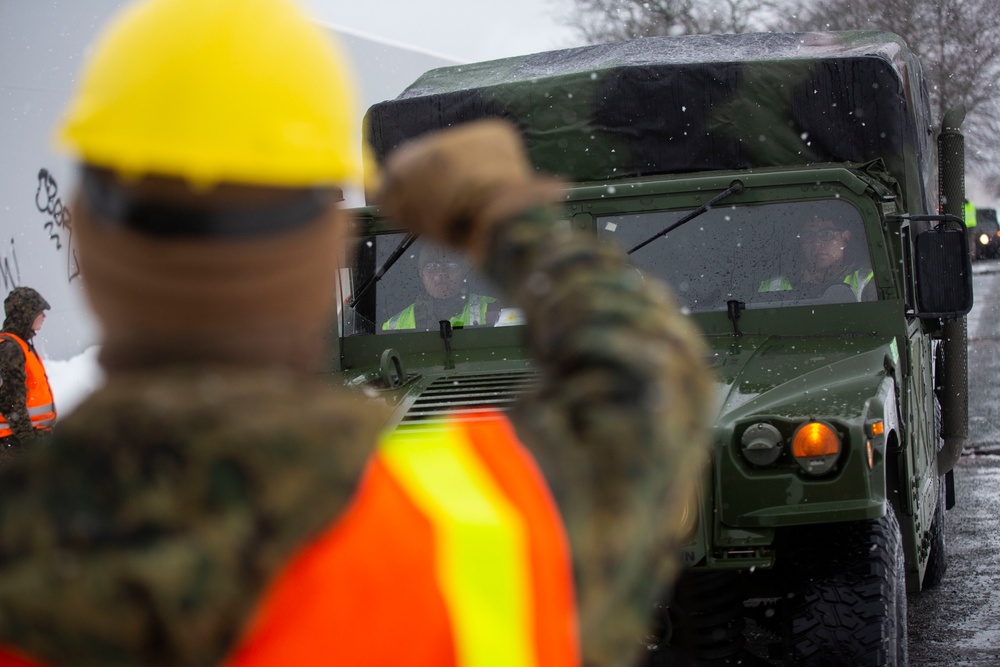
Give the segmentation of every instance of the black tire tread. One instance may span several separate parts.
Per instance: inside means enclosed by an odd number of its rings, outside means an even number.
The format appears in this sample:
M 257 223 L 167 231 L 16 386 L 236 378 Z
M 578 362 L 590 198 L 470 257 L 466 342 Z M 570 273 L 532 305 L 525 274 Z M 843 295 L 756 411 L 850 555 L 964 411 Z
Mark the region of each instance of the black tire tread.
M 804 531 L 795 564 L 798 582 L 790 599 L 787 627 L 787 646 L 792 664 L 804 667 L 905 667 L 907 661 L 906 640 L 906 604 L 904 562 L 899 526 L 891 506 L 887 506 L 887 515 L 877 520 L 840 524 Z

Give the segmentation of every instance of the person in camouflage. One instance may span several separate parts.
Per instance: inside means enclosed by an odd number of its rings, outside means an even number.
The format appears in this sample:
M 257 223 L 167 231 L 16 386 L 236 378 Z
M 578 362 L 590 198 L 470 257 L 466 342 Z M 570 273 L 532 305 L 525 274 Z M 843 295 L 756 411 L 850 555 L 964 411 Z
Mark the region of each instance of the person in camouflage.
M 416 300 L 382 324 L 382 330 L 391 331 L 408 329 L 437 330 L 441 320 L 449 320 L 453 326 L 471 327 L 476 326 L 494 326 L 498 314 L 497 299 L 468 290 L 468 277 L 472 267 L 463 258 L 436 246 L 424 243 L 420 247 L 417 258 L 417 269 L 422 290 Z
M 34 445 L 50 432 L 55 416 L 55 409 L 44 367 L 31 342 L 43 323 L 49 304 L 36 290 L 26 287 L 16 287 L 8 294 L 4 302 L 5 318 L 0 337 L 0 433 L 7 433 L 0 436 L 0 465 L 10 460 L 23 450 Z M 29 411 L 29 399 L 36 398 L 45 403 L 45 407 L 32 405 Z
M 291 559 L 348 510 L 387 417 L 378 403 L 328 382 L 314 371 L 320 362 L 346 220 L 332 197 L 289 228 L 233 236 L 211 224 L 191 231 L 190 221 L 252 220 L 261 208 L 278 220 L 314 192 L 247 181 L 194 187 L 182 176 L 142 176 L 85 163 L 72 213 L 86 290 L 104 333 L 100 356 L 107 382 L 62 422 L 49 447 L 31 452 L 0 473 L 0 664 L 95 665 L 213 665 L 233 659 L 269 583 Z M 541 372 L 541 387 L 514 415 L 520 434 L 550 485 L 568 534 L 577 591 L 583 662 L 589 666 L 625 666 L 640 661 L 654 603 L 676 575 L 682 513 L 706 461 L 706 427 L 711 400 L 701 341 L 662 286 L 631 269 L 622 253 L 588 235 L 557 228 L 550 202 L 559 198 L 559 183 L 535 177 L 515 129 L 497 121 L 461 127 L 411 144 L 388 161 L 379 198 L 386 211 L 415 232 L 463 251 L 526 312 L 528 345 Z M 394 664 L 408 664 L 406 646 L 395 646 Z M 171 223 L 186 227 L 187 234 L 171 234 Z

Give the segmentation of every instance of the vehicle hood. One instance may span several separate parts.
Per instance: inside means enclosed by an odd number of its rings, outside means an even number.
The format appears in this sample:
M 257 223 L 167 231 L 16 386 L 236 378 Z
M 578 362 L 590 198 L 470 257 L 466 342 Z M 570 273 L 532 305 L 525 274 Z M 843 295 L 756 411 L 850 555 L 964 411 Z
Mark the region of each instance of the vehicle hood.
M 850 418 L 859 414 L 882 381 L 888 369 L 893 367 L 897 356 L 894 340 L 891 336 L 860 335 L 852 334 L 831 336 L 774 336 L 710 337 L 711 355 L 709 362 L 718 383 L 718 423 L 731 423 L 746 417 L 773 414 L 791 418 L 816 416 Z

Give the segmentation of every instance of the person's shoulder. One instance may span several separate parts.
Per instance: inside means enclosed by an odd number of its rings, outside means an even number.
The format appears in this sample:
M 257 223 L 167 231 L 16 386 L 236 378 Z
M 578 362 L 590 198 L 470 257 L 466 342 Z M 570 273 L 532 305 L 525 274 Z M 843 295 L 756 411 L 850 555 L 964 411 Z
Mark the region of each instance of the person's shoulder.
M 235 622 L 282 562 L 275 554 L 291 554 L 325 525 L 330 525 L 349 502 L 385 419 L 371 409 L 375 403 L 310 376 L 259 369 L 238 371 L 205 369 L 198 371 L 115 375 L 85 400 L 56 428 L 51 444 L 37 453 L 31 451 L 0 472 L 0 560 L 13 566 L 0 569 L 0 603 L 8 610 L 32 610 L 28 623 L 43 622 L 47 640 L 82 636 L 102 639 L 96 644 L 128 650 L 131 607 L 101 582 L 121 582 L 121 567 L 108 570 L 108 562 L 126 563 L 140 550 L 142 563 L 159 564 L 126 573 L 157 599 L 191 599 L 194 607 L 159 619 L 174 637 L 199 635 L 195 626 L 215 617 L 219 629 Z M 33 600 L 22 578 L 53 591 L 55 585 L 81 604 L 70 610 L 53 595 Z M 191 577 L 176 576 L 177 543 L 199 563 Z M 74 577 L 66 580 L 63 564 L 43 556 L 54 547 L 72 551 Z M 102 611 L 101 618 L 71 615 L 85 606 Z M 276 526 L 281 530 L 246 531 L 232 526 Z M 238 577 L 244 570 L 261 574 L 250 581 Z
M 357 449 L 367 452 L 386 418 L 374 403 L 365 397 L 308 375 L 270 368 L 207 368 L 115 375 L 60 422 L 57 435 L 78 447 L 114 450 L 134 448 L 130 443 L 157 442 L 193 463 L 208 465 L 216 458 L 237 459 L 264 471 L 271 457 L 285 457 L 288 466 L 309 465 L 315 457 L 326 457 L 335 442 L 349 439 L 341 433 L 353 433 L 358 440 Z M 121 442 L 113 442 L 115 434 L 123 434 Z M 341 446 L 348 450 L 354 448 L 349 441 Z
M 405 314 L 416 309 L 418 303 L 414 302 L 409 304 L 394 315 L 391 319 L 399 318 Z
M 793 281 L 788 275 L 782 274 L 763 279 L 758 287 L 758 292 L 781 291 L 785 291 L 793 289 Z
M 410 304 L 388 319 L 381 325 L 381 329 L 385 331 L 394 330 L 400 328 L 413 328 L 415 315 L 417 306 L 416 302 Z
M 7 362 L 23 359 L 23 351 L 21 345 L 12 335 L 5 332 L 0 332 L 0 361 Z

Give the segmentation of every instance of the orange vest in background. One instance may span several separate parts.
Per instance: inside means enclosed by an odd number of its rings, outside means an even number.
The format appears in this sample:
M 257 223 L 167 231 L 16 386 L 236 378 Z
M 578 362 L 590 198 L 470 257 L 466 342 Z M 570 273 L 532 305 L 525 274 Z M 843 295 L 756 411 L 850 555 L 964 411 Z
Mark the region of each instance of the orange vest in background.
M 15 341 L 20 345 L 25 358 L 26 402 L 28 413 L 34 428 L 39 429 L 51 429 L 56 419 L 56 412 L 53 394 L 41 360 L 22 338 L 10 333 L 0 333 L 0 337 Z M 11 436 L 13 432 L 3 415 L 0 415 L 0 437 Z
M 466 415 L 437 426 L 402 426 L 380 444 L 348 509 L 328 530 L 293 558 L 272 584 L 241 643 L 225 665 L 235 667 L 331 665 L 409 667 L 576 667 L 580 661 L 570 557 L 561 519 L 540 473 L 502 414 L 493 411 L 470 418 Z

